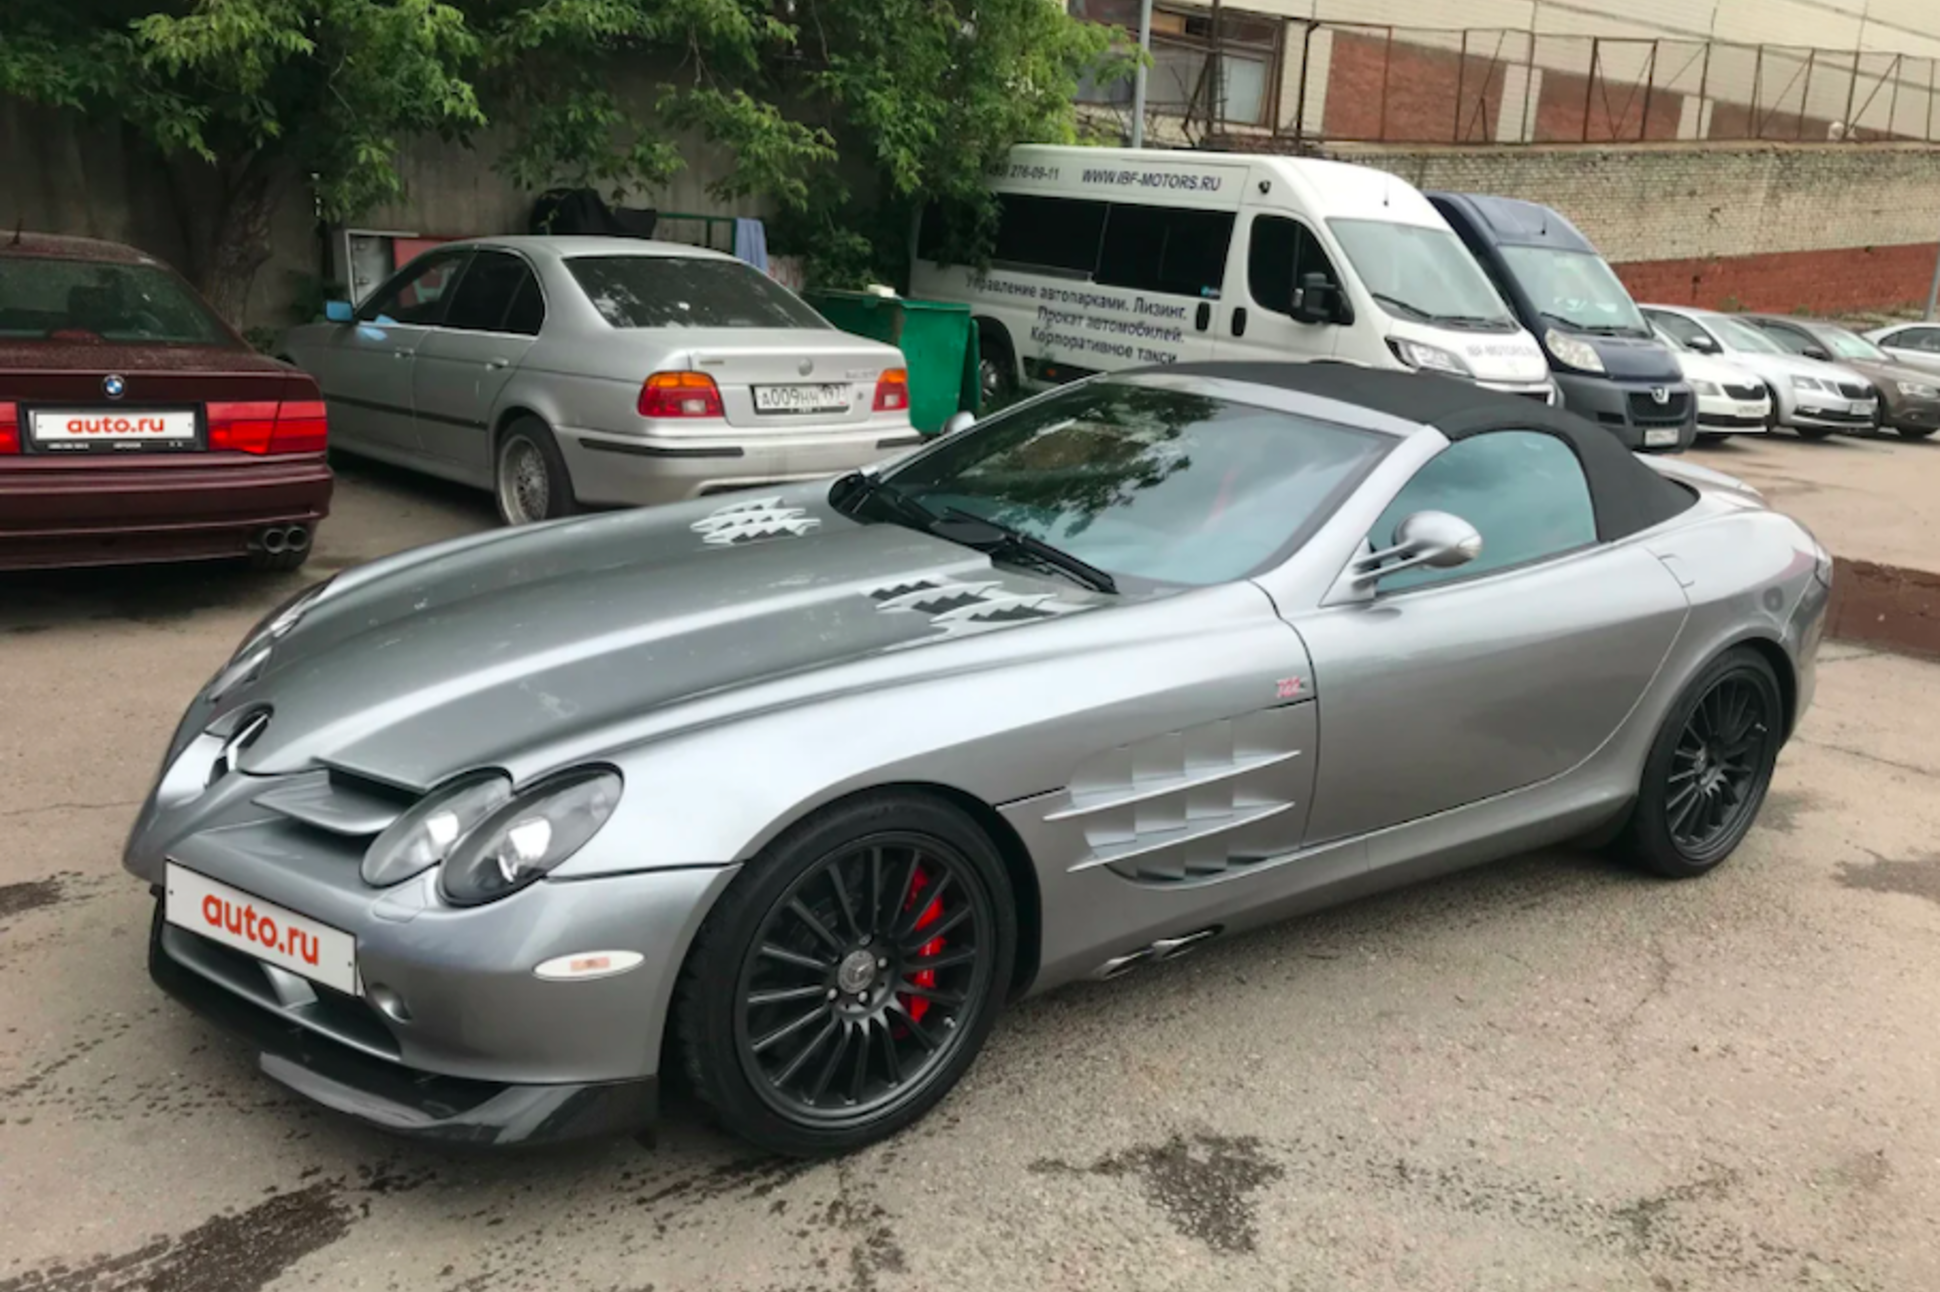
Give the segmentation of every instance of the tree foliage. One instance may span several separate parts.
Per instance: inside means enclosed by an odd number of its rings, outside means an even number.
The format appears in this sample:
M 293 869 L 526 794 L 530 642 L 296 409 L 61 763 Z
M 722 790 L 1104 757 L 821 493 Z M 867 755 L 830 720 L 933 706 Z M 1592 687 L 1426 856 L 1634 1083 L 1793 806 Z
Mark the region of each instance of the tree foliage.
M 1071 139 L 1077 79 L 1109 61 L 1110 32 L 1070 19 L 1053 0 L 192 0 L 0 0 L 0 93 L 75 110 L 122 128 L 164 160 L 175 187 L 193 276 L 233 317 L 250 277 L 269 255 L 269 220 L 279 204 L 308 190 L 323 218 L 348 221 L 402 191 L 396 160 L 404 145 L 427 134 L 474 146 L 512 182 L 532 192 L 563 183 L 643 196 L 678 170 L 696 140 L 733 158 L 713 187 L 720 199 L 760 195 L 785 217 L 776 232 L 833 274 L 852 278 L 882 273 L 901 253 L 910 210 L 929 198 L 982 201 L 981 174 L 1015 142 Z

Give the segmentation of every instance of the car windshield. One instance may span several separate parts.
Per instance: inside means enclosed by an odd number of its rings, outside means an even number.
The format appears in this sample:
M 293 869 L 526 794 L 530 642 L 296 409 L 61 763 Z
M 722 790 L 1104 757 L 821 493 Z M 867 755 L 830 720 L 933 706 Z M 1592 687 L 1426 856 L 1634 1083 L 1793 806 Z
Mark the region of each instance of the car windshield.
M 1632 298 L 1609 266 L 1598 254 L 1543 246 L 1506 245 L 1500 248 L 1505 262 L 1535 308 L 1563 328 L 1609 335 L 1647 337 L 1650 333 Z
M 1725 316 L 1714 316 L 1705 319 L 1704 323 L 1729 349 L 1754 353 L 1775 354 L 1786 353 L 1782 347 L 1756 327 Z
M 1841 328 L 1827 327 L 1820 329 L 1820 335 L 1828 342 L 1834 357 L 1877 362 L 1891 362 L 1890 357 L 1871 341 Z
M 233 340 L 211 312 L 176 276 L 158 266 L 29 256 L 0 256 L 0 338 L 232 346 Z
M 736 260 L 671 256 L 576 256 L 565 261 L 572 275 L 606 322 L 616 328 L 796 328 L 827 329 L 830 325 L 812 309 L 760 271 Z
M 1334 219 L 1327 221 L 1357 274 L 1383 311 L 1400 318 L 1441 323 L 1480 325 L 1509 330 L 1517 326 L 1501 299 L 1459 238 L 1446 229 L 1362 219 Z
M 1052 394 L 949 438 L 892 471 L 887 478 L 904 494 L 938 516 L 953 508 L 1037 538 L 1112 574 L 1178 584 L 1207 585 L 1244 577 L 1311 533 L 1392 443 L 1378 433 L 1206 395 L 1124 382 L 1095 382 Z

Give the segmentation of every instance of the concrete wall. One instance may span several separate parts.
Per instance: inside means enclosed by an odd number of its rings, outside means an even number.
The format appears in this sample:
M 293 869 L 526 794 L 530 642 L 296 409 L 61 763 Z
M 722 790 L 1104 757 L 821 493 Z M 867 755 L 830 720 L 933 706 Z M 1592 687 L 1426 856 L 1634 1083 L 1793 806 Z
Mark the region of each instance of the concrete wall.
M 1493 193 L 1539 201 L 1561 210 L 1594 241 L 1641 299 L 1782 311 L 1801 308 L 1830 312 L 1893 308 L 1924 298 L 1936 254 L 1935 231 L 1940 229 L 1940 149 L 1892 145 L 1711 145 L 1404 149 L 1341 146 L 1333 155 L 1390 170 L 1422 188 Z

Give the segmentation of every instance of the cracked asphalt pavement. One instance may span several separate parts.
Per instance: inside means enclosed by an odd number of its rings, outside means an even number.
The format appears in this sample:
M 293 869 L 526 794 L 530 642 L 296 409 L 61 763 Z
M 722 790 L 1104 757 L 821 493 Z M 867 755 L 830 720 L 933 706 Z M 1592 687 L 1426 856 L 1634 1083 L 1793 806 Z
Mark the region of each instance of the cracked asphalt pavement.
M 197 569 L 0 579 L 0 1273 L 0 1292 L 255 1292 L 267 1288 L 676 1290 L 1449 1289 L 1907 1289 L 1940 1287 L 1940 1030 L 1934 1023 L 1940 963 L 1940 666 L 1836 644 L 1826 648 L 1817 706 L 1785 755 L 1761 823 L 1726 869 L 1696 884 L 1649 881 L 1589 855 L 1540 853 L 1229 941 L 1112 983 L 1074 988 L 1012 1010 L 964 1086 L 926 1124 L 850 1160 L 810 1165 L 758 1159 L 675 1103 L 656 1146 L 625 1142 L 516 1158 L 453 1157 L 382 1138 L 304 1105 L 258 1074 L 245 1051 L 160 998 L 142 969 L 150 898 L 117 864 L 122 838 L 180 706 L 256 617 L 301 580 Z M 489 522 L 482 499 L 362 468 L 348 472 L 313 573 Z

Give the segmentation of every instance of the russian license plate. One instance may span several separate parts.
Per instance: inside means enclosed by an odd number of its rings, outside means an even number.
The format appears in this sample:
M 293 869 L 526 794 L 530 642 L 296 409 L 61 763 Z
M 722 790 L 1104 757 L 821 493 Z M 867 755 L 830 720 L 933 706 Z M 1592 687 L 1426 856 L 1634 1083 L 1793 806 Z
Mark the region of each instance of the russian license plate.
M 1740 417 L 1761 419 L 1766 416 L 1768 411 L 1767 407 L 1757 404 L 1737 404 L 1735 408 L 1735 415 Z
M 31 434 L 37 448 L 53 451 L 86 451 L 97 448 L 124 450 L 193 448 L 197 441 L 197 418 L 193 410 L 36 410 L 32 415 Z
M 358 993 L 354 937 L 170 862 L 166 868 L 165 918 L 168 922 L 264 962 L 351 995 Z
M 753 386 L 754 408 L 759 413 L 787 413 L 792 414 L 846 412 L 850 404 L 852 388 L 848 384 L 830 383 L 826 384 L 767 386 Z
M 1656 429 L 1646 428 L 1644 435 L 1644 441 L 1645 447 L 1666 447 L 1675 446 L 1678 442 L 1680 433 L 1677 428 L 1664 428 Z

